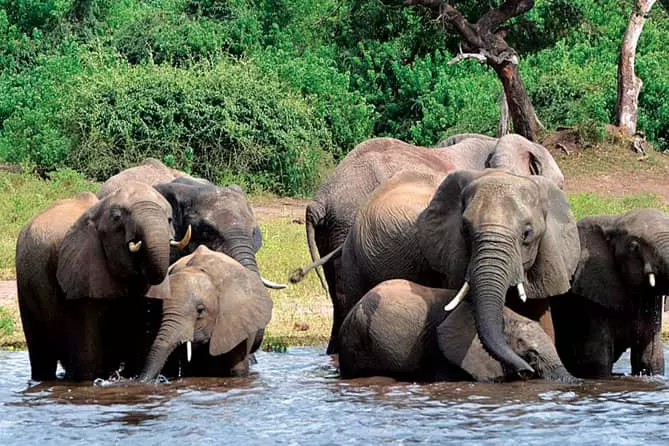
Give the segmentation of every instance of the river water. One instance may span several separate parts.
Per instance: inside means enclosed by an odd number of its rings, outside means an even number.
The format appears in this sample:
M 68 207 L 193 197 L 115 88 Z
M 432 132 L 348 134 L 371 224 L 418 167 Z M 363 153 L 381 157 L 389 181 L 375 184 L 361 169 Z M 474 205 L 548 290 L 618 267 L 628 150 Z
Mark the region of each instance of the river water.
M 183 379 L 164 384 L 143 384 L 131 382 L 105 383 L 101 385 L 62 383 L 37 384 L 29 380 L 28 352 L 0 351 L 0 445 L 117 444 L 168 445 L 196 445 L 231 444 L 237 446 L 275 444 L 279 445 L 410 444 L 567 444 L 590 445 L 613 444 L 669 444 L 669 381 L 667 377 L 638 378 L 622 377 L 574 385 L 558 384 L 537 381 L 500 384 L 462 383 L 441 383 L 427 384 L 399 383 L 381 378 L 347 381 L 339 380 L 331 358 L 323 354 L 324 348 L 290 348 L 287 353 L 257 353 L 258 362 L 249 377 L 224 379 Z M 616 372 L 630 372 L 629 361 L 627 355 L 616 364 Z M 669 350 L 665 345 L 665 357 L 669 356 Z

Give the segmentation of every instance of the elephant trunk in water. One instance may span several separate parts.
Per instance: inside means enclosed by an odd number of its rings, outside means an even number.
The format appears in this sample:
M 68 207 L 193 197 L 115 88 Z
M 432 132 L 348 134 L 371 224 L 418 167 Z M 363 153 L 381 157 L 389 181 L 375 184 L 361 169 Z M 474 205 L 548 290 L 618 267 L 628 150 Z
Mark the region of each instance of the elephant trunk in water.
M 146 253 L 147 276 L 150 284 L 157 284 L 161 282 L 166 275 L 169 264 L 171 234 L 167 220 L 162 209 L 153 203 L 149 202 L 141 202 L 133 207 L 132 211 L 134 222 L 134 237 L 141 241 Z
M 469 280 L 471 284 L 470 294 L 474 300 L 477 331 L 483 346 L 490 355 L 495 359 L 510 367 L 523 379 L 529 378 L 534 372 L 531 366 L 521 358 L 510 348 L 505 339 L 504 330 L 503 314 L 506 292 L 511 285 L 517 285 L 513 281 L 523 277 L 522 264 L 519 251 L 519 241 L 513 235 L 503 233 L 500 227 L 493 231 L 483 231 L 475 233 L 472 248 L 472 255 L 468 271 Z
M 169 300 L 164 300 L 163 317 L 159 331 L 153 343 L 142 372 L 139 379 L 143 381 L 149 381 L 156 378 L 165 364 L 169 356 L 177 346 L 185 342 L 189 342 L 193 337 L 193 324 L 189 325 L 184 319 L 183 314 L 184 310 L 180 310 L 173 305 Z

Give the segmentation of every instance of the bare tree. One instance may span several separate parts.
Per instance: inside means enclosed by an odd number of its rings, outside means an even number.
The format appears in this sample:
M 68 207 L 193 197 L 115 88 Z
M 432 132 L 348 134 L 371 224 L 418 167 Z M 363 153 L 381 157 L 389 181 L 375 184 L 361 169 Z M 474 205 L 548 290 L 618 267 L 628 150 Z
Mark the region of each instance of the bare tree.
M 431 9 L 440 20 L 453 26 L 460 35 L 465 52 L 461 52 L 451 62 L 453 63 L 466 58 L 473 58 L 490 66 L 496 73 L 502 84 L 513 126 L 515 132 L 522 135 L 531 140 L 535 140 L 537 132 L 542 126 L 538 119 L 518 69 L 519 58 L 515 50 L 509 46 L 505 40 L 505 31 L 499 29 L 502 24 L 512 18 L 523 14 L 531 9 L 534 5 L 534 0 L 506 0 L 499 6 L 487 12 L 474 23 L 469 22 L 456 8 L 442 0 L 405 0 L 405 5 L 422 5 Z
M 636 48 L 648 14 L 656 0 L 634 0 L 634 5 L 622 43 L 618 72 L 617 113 L 617 124 L 622 131 L 630 135 L 635 134 L 637 130 L 638 104 L 638 98 L 643 82 L 635 73 L 635 64 Z

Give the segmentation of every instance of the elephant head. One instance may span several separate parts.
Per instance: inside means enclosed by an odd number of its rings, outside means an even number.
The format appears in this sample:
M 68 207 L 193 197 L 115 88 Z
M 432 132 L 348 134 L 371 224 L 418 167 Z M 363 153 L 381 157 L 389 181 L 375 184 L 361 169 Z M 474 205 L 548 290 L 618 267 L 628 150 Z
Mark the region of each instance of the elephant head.
M 141 378 L 146 381 L 155 378 L 162 368 L 171 352 L 182 343 L 208 344 L 209 355 L 216 356 L 226 354 L 246 340 L 248 352 L 258 331 L 263 329 L 271 320 L 272 300 L 256 275 L 225 254 L 212 251 L 205 246 L 200 246 L 192 254 L 181 259 L 171 266 L 166 280 L 161 284 L 149 290 L 149 297 L 163 298 L 163 316 L 160 328 L 147 359 Z
M 477 334 L 473 323 L 474 317 L 474 308 L 465 302 L 453 310 L 437 328 L 437 341 L 441 352 L 449 362 L 459 367 L 477 381 L 499 381 L 507 379 L 505 369 L 500 362 L 492 360 L 483 347 Z M 537 323 L 516 313 L 508 308 L 504 308 L 504 335 L 511 349 L 531 366 L 535 372 L 536 377 L 554 381 L 571 382 L 579 382 L 567 370 L 561 360 L 551 339 Z
M 533 142 L 520 135 L 514 134 L 508 134 L 500 138 L 486 166 L 490 168 L 500 168 L 514 174 L 527 176 L 532 175 L 542 176 L 552 181 L 561 189 L 564 187 L 564 176 L 559 167 L 550 153 L 546 148 L 539 144 Z
M 184 254 L 192 253 L 198 245 L 204 245 L 215 251 L 222 252 L 230 256 L 247 268 L 255 272 L 259 272 L 255 256 L 262 244 L 262 235 L 253 211 L 244 192 L 237 186 L 219 187 L 204 180 L 189 178 L 181 178 L 169 183 L 154 186 L 172 204 L 176 231 L 178 235 L 184 234 L 189 224 L 193 229 L 194 235 Z M 172 260 L 174 261 L 184 253 L 175 253 Z
M 573 292 L 589 299 L 609 309 L 616 311 L 632 311 L 640 305 L 633 297 L 638 296 L 651 296 L 657 298 L 669 292 L 669 215 L 655 209 L 639 209 L 620 216 L 606 215 L 582 218 L 579 222 L 578 226 L 582 249 L 580 262 L 574 278 Z
M 150 285 L 161 283 L 166 275 L 169 264 L 170 245 L 173 241 L 172 210 L 168 202 L 150 186 L 140 182 L 128 182 L 88 209 L 69 229 L 60 248 L 57 267 L 57 279 L 66 299 L 120 297 L 145 293 Z
M 481 171 L 455 171 L 442 182 L 429 205 L 418 217 L 418 241 L 424 256 L 432 268 L 446 277 L 445 288 L 459 288 L 464 284 L 472 287 L 468 297 L 474 304 L 477 331 L 484 347 L 494 358 L 508 365 L 521 376 L 532 374 L 531 367 L 511 350 L 505 340 L 503 329 L 503 311 L 506 295 L 510 287 L 516 287 L 520 300 L 545 298 L 564 293 L 569 289 L 571 277 L 577 265 L 580 248 L 576 224 L 566 197 L 554 183 L 540 176 L 522 177 L 496 170 Z

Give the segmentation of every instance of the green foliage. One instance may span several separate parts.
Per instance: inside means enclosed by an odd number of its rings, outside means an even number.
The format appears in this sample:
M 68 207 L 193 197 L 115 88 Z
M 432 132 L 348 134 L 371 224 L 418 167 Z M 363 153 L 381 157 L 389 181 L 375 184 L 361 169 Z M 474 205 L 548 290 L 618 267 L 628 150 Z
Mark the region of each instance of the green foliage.
M 70 152 L 68 164 L 94 178 L 101 180 L 150 156 L 170 161 L 178 168 L 184 168 L 213 182 L 228 171 L 242 177 L 251 176 L 260 187 L 283 194 L 305 194 L 313 190 L 318 180 L 319 163 L 327 162 L 326 151 L 332 148 L 331 135 L 318 111 L 275 79 L 258 72 L 252 64 L 237 64 L 221 61 L 214 65 L 206 64 L 185 71 L 166 65 L 150 65 L 134 67 L 119 67 L 114 71 L 92 76 L 78 92 L 75 106 L 66 118 L 67 126 L 75 137 L 77 149 Z
M 0 336 L 8 336 L 15 331 L 15 325 L 13 317 L 11 313 L 4 307 L 0 307 Z

